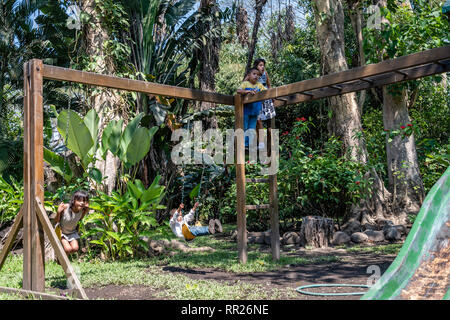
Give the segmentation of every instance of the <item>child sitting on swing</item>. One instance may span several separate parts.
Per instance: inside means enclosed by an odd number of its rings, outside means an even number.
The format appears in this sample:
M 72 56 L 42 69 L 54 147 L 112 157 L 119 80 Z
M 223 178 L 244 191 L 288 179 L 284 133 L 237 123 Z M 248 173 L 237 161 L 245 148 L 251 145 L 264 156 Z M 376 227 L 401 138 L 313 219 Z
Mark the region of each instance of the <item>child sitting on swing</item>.
M 78 240 L 80 237 L 77 231 L 78 222 L 83 219 L 89 210 L 89 196 L 87 192 L 82 190 L 78 190 L 73 195 L 69 204 L 65 203 L 61 203 L 58 208 L 55 220 L 59 225 L 61 229 L 61 242 L 66 253 L 68 254 L 77 252 L 79 249 Z
M 178 209 L 172 209 L 170 213 L 170 220 L 169 224 L 174 234 L 179 238 L 185 239 L 187 241 L 192 241 L 195 237 L 213 234 L 217 232 L 221 233 L 223 231 L 221 223 L 218 219 L 209 219 L 209 226 L 189 226 L 188 223 L 194 221 L 194 214 L 196 210 L 199 205 L 199 202 L 196 202 L 193 207 L 187 215 L 183 216 L 182 214 L 182 210 L 185 204 L 181 203 Z

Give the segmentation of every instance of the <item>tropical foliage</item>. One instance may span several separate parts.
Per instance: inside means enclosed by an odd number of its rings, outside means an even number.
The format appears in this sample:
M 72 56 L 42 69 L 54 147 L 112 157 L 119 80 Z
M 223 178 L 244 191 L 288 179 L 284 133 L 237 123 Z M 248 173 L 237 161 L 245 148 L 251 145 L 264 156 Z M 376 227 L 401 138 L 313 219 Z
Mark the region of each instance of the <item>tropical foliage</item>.
M 97 88 L 46 80 L 44 94 L 44 159 L 55 175 L 56 188 L 45 193 L 46 206 L 49 211 L 80 187 L 91 192 L 91 206 L 95 211 L 82 222 L 81 231 L 91 253 L 114 259 L 136 256 L 147 249 L 146 239 L 166 231 L 167 211 L 182 199 L 190 206 L 198 199 L 201 203 L 199 217 L 205 220 L 214 216 L 230 223 L 236 219 L 236 199 L 235 170 L 233 165 L 177 166 L 170 161 L 173 129 L 190 126 L 190 121 L 213 115 L 208 110 L 193 114 L 196 107 L 192 101 L 134 93 L 120 93 L 121 103 L 90 107 L 99 92 Z M 233 22 L 236 4 L 222 0 L 201 2 L 219 7 L 217 11 L 200 10 L 200 2 L 195 0 L 174 0 L 90 1 L 95 10 L 89 14 L 81 9 L 76 1 L 41 0 L 37 1 L 5 0 L 0 2 L 0 224 L 9 223 L 20 209 L 22 196 L 22 135 L 23 63 L 32 58 L 41 58 L 47 64 L 89 71 L 96 70 L 103 62 L 112 75 L 177 86 L 200 88 L 200 71 L 199 50 L 212 39 L 222 39 L 218 56 L 219 70 L 215 76 L 215 91 L 232 95 L 242 79 L 250 48 L 237 40 L 236 30 L 249 30 Z M 276 127 L 280 130 L 281 146 L 278 186 L 281 229 L 290 229 L 305 215 L 323 215 L 342 220 L 354 205 L 363 203 L 372 191 L 372 181 L 363 174 L 374 169 L 388 186 L 386 141 L 414 134 L 421 177 L 427 192 L 450 164 L 450 106 L 447 74 L 391 86 L 392 91 L 403 89 L 407 90 L 408 110 L 411 121 L 391 130 L 384 130 L 382 104 L 378 89 L 367 91 L 360 107 L 363 132 L 355 132 L 354 136 L 364 140 L 368 155 L 367 164 L 356 163 L 347 159 L 340 140 L 328 134 L 332 108 L 327 100 L 318 100 L 277 109 Z M 389 0 L 386 8 L 380 7 L 380 28 L 371 28 L 373 12 L 368 9 L 373 2 L 360 1 L 363 53 L 358 51 L 359 44 L 350 17 L 351 1 L 342 1 L 344 13 L 345 60 L 353 68 L 363 60 L 371 63 L 449 44 L 449 23 L 436 1 L 413 0 L 400 3 Z M 303 0 L 293 5 L 297 17 L 285 23 L 289 8 L 280 3 L 280 8 L 264 8 L 255 49 L 255 58 L 264 57 L 273 87 L 322 76 L 322 58 L 317 39 L 313 1 Z M 105 178 L 96 165 L 111 154 L 119 163 L 115 190 L 105 193 Z M 263 184 L 249 184 L 246 191 L 248 204 L 268 204 L 268 190 Z M 101 47 L 103 56 L 87 54 L 86 42 L 94 26 L 106 35 Z M 248 212 L 248 230 L 268 230 L 268 213 L 263 210 Z M 216 106 L 213 112 L 221 129 L 233 128 L 233 106 Z M 248 177 L 257 177 L 261 168 L 260 164 L 246 163 Z M 103 118 L 100 110 L 120 117 Z M 246 6 L 255 5 L 254 1 L 244 0 Z

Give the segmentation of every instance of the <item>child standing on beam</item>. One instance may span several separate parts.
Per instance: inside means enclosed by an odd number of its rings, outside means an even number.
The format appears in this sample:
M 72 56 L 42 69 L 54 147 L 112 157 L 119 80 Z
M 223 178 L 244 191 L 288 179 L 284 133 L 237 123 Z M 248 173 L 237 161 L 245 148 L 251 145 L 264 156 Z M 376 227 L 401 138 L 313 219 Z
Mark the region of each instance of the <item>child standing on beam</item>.
M 256 126 L 257 120 L 262 108 L 262 101 L 257 101 L 259 102 L 255 102 L 244 104 L 244 132 L 250 129 L 249 135 L 245 135 L 245 147 L 248 148 L 249 147 L 250 135 L 253 143 L 254 135 L 256 131 Z M 245 78 L 246 80 L 241 84 L 236 92 L 243 95 L 248 94 L 254 95 L 255 93 L 267 89 L 258 81 L 261 75 L 260 71 L 256 68 L 252 68 L 247 71 Z

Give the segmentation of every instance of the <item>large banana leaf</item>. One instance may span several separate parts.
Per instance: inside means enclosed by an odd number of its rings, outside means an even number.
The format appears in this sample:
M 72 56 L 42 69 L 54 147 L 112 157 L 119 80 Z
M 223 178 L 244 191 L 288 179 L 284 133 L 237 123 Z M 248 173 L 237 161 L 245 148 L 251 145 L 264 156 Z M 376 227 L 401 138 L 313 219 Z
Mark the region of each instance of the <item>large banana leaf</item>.
M 114 120 L 110 121 L 104 130 L 102 137 L 102 155 L 105 159 L 107 150 L 110 150 L 114 155 L 119 156 L 120 149 L 120 145 L 121 137 L 122 133 L 123 119 L 117 120 L 119 121 Z
M 126 164 L 130 167 L 142 160 L 149 151 L 152 139 L 154 135 L 159 128 L 155 126 L 150 129 L 143 127 L 139 127 L 135 132 L 128 146 L 126 154 Z
M 94 143 L 93 147 L 90 149 L 89 154 L 92 155 L 94 154 L 98 147 L 98 140 L 97 138 L 98 134 L 99 120 L 100 120 L 98 115 L 95 109 L 91 109 L 86 115 L 84 119 L 84 122 L 88 129 L 90 133 Z
M 151 137 L 148 129 L 143 127 L 139 127 L 135 132 L 128 146 L 126 154 L 126 166 L 130 167 L 134 165 L 144 158 L 148 152 L 150 148 Z
M 133 119 L 129 122 L 122 135 L 120 140 L 120 144 L 121 154 L 124 157 L 120 157 L 122 161 L 127 162 L 127 151 L 130 144 L 136 131 L 137 130 L 141 120 L 144 115 L 143 113 L 140 113 Z
M 54 171 L 62 176 L 68 184 L 70 182 L 73 176 L 73 174 L 68 163 L 66 163 L 65 159 L 61 156 L 44 147 L 43 151 L 44 155 L 44 161 L 48 163 Z
M 67 147 L 71 150 L 80 158 L 84 168 L 88 168 L 87 167 L 92 158 L 88 156 L 89 152 L 94 144 L 91 134 L 88 128 L 85 124 L 83 120 L 79 117 L 77 113 L 71 110 L 62 110 L 59 115 L 57 124 L 58 130 L 65 141 L 67 140 Z
M 154 180 L 153 182 L 148 189 L 144 191 L 141 197 L 141 202 L 145 205 L 147 205 L 159 198 L 160 198 L 164 191 L 164 186 L 160 186 L 159 183 L 161 177 L 159 174 Z

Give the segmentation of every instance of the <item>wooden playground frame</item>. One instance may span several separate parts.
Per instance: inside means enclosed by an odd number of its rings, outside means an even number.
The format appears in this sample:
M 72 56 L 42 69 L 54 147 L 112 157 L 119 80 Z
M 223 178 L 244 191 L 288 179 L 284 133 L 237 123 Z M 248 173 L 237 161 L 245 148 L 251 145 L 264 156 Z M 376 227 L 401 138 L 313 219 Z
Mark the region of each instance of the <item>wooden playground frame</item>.
M 43 123 L 43 79 L 73 82 L 90 85 L 183 99 L 211 102 L 218 104 L 235 105 L 235 129 L 244 129 L 244 103 L 273 99 L 278 107 L 353 92 L 419 78 L 450 71 L 450 45 L 417 53 L 320 77 L 274 88 L 258 93 L 253 96 L 227 95 L 116 77 L 80 71 L 43 64 L 42 60 L 34 59 L 24 63 L 24 203 L 16 217 L 4 247 L 0 254 L 0 269 L 1 269 L 19 231 L 23 226 L 23 289 L 0 287 L 0 292 L 14 293 L 34 296 L 44 299 L 62 299 L 62 297 L 45 293 L 44 246 L 44 232 L 48 237 L 63 268 L 67 277 L 72 281 L 78 298 L 88 299 L 76 274 L 68 259 L 43 206 L 44 196 Z M 245 179 L 245 154 L 243 136 L 236 135 L 237 144 L 235 162 L 236 166 L 238 246 L 238 256 L 241 263 L 247 263 L 246 210 L 266 208 L 270 209 L 272 257 L 276 260 L 280 259 L 280 251 L 277 182 L 276 174 L 270 175 L 268 179 Z M 269 182 L 270 205 L 246 205 L 246 182 Z M 270 126 L 274 128 L 274 118 Z

